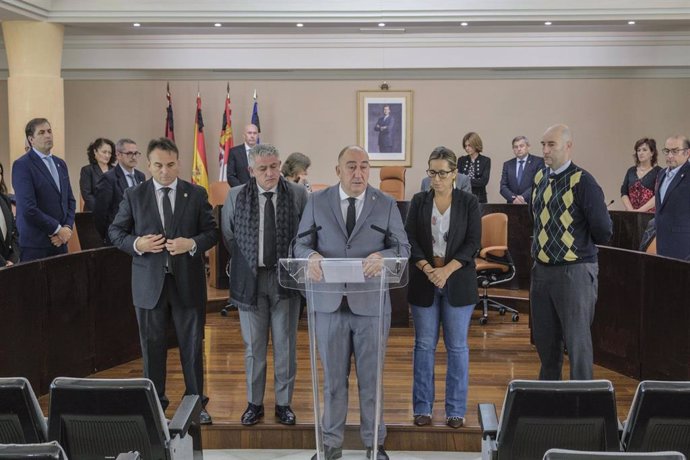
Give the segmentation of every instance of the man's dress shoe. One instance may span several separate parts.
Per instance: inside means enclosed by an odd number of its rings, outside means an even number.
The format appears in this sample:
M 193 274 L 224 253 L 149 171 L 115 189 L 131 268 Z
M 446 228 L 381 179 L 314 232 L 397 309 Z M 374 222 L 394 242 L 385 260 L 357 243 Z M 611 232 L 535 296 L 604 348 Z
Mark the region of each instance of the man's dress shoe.
M 255 425 L 264 415 L 264 409 L 263 405 L 257 405 L 249 403 L 247 408 L 243 414 L 241 418 L 241 424 L 246 426 Z

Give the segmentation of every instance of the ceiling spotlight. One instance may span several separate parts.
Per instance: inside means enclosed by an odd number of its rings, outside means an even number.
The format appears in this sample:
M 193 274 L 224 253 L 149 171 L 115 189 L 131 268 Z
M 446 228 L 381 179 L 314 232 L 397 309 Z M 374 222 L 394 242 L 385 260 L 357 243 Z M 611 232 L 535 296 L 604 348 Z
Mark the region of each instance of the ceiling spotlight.
M 462 22 L 460 25 L 464 27 L 468 26 L 468 23 L 466 22 Z
M 378 22 L 378 27 L 385 27 L 386 25 L 385 23 L 381 22 L 379 24 Z
M 551 21 L 547 21 L 543 24 L 547 26 L 553 25 L 552 24 L 552 22 Z
M 216 23 L 215 22 L 214 27 L 222 27 L 222 24 L 220 23 Z
M 637 22 L 630 20 L 632 21 L 628 21 L 628 25 L 635 25 L 636 23 Z
M 304 26 L 304 24 L 302 23 L 298 23 L 297 22 L 296 27 L 300 28 Z
M 142 25 L 139 23 L 133 23 L 133 27 L 139 27 Z

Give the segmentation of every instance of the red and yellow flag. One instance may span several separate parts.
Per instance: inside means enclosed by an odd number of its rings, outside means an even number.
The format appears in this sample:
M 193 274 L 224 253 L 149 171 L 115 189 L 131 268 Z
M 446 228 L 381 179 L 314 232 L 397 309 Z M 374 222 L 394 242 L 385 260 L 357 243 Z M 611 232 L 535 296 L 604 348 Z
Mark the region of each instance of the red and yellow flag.
M 228 85 L 225 103 L 225 108 L 223 113 L 220 137 L 219 142 L 219 181 L 226 181 L 227 177 L 227 163 L 229 159 L 229 152 L 234 144 L 231 122 L 231 115 L 229 89 L 229 83 Z
M 209 190 L 209 186 L 207 162 L 206 154 L 205 141 L 203 130 L 203 123 L 201 107 L 201 99 L 199 94 L 197 94 L 197 106 L 195 119 L 194 136 L 194 146 L 192 172 L 192 183 L 199 185 L 205 188 L 208 193 Z

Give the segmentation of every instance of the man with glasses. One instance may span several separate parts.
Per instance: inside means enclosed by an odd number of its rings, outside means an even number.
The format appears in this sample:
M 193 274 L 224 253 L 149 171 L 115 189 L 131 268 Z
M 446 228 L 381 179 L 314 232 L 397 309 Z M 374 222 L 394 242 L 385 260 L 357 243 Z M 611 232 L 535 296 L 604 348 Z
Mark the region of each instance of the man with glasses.
M 683 260 L 690 260 L 690 167 L 688 160 L 690 153 L 690 142 L 686 136 L 676 135 L 666 139 L 665 148 L 661 150 L 665 156 L 668 168 L 662 171 L 659 175 L 656 193 L 656 210 L 655 219 L 657 235 L 657 254 Z
M 512 149 L 515 157 L 505 162 L 503 166 L 500 184 L 500 193 L 507 201 L 507 203 L 518 204 L 529 204 L 531 192 L 534 177 L 537 172 L 544 167 L 544 159 L 533 155 L 529 152 L 530 146 L 528 139 L 521 135 L 514 138 L 512 142 Z
M 141 154 L 138 150 L 137 144 L 132 139 L 124 138 L 117 141 L 116 148 L 116 156 L 118 165 L 102 175 L 97 184 L 95 196 L 95 204 L 93 212 L 94 223 L 105 244 L 112 245 L 108 236 L 108 228 L 116 215 L 126 189 L 137 185 L 145 181 L 145 174 L 135 169 Z

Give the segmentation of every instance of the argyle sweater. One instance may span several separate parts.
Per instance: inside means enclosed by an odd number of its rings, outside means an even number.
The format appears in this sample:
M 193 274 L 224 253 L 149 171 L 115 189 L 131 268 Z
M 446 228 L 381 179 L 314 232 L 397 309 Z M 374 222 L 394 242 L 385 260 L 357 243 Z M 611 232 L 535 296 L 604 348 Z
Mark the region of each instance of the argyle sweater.
M 532 194 L 531 211 L 534 222 L 531 253 L 534 260 L 538 263 L 550 265 L 591 262 L 597 262 L 597 249 L 595 244 L 606 244 L 612 235 L 612 223 L 605 202 L 602 190 L 591 175 L 571 162 L 566 170 L 556 175 L 550 175 L 550 168 L 544 168 L 535 175 Z

